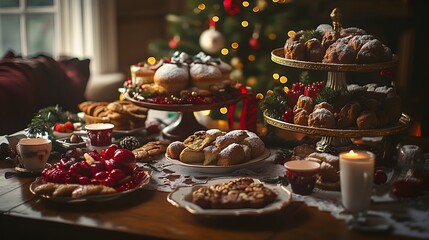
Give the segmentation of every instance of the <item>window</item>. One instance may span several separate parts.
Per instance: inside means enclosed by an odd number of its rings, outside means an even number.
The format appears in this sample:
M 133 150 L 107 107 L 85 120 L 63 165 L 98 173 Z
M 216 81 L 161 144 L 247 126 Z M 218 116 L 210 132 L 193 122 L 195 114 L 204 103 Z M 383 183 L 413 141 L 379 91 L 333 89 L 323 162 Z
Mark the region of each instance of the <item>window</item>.
M 31 55 L 43 52 L 55 57 L 62 55 L 91 59 L 91 71 L 92 75 L 114 73 L 117 71 L 117 61 L 115 0 L 74 0 L 0 0 L 0 56 L 5 53 L 8 49 L 13 49 L 16 53 L 25 56 Z
M 0 0 L 0 51 L 3 53 L 10 49 L 18 54 L 27 55 L 32 55 L 38 53 L 43 53 L 51 55 L 58 55 L 59 49 L 58 41 L 59 39 L 59 32 L 55 29 L 58 24 L 58 6 L 56 0 Z

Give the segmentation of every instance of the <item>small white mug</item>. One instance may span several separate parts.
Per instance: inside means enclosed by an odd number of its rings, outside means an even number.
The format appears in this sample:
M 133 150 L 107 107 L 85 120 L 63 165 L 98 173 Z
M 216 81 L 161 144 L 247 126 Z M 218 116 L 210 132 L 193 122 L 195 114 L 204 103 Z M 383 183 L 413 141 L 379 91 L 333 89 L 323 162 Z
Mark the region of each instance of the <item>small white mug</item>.
M 16 146 L 17 153 L 19 154 L 19 162 L 22 167 L 27 170 L 32 171 L 39 171 L 43 170 L 49 158 L 52 148 L 52 144 L 51 140 L 43 138 L 26 138 L 24 139 L 20 139 Z

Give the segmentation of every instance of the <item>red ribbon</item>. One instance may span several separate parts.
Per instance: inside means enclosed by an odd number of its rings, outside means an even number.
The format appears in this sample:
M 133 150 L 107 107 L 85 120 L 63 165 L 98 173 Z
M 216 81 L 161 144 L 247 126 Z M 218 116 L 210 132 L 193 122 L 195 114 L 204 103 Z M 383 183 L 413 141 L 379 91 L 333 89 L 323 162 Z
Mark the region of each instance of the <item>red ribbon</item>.
M 259 100 L 257 99 L 255 94 L 246 91 L 242 91 L 243 96 L 241 113 L 240 114 L 240 120 L 239 129 L 244 130 L 253 131 L 251 132 L 257 133 L 257 124 L 258 108 L 258 104 Z M 228 109 L 228 113 L 227 117 L 229 130 L 235 130 L 234 124 L 234 120 L 236 105 L 231 105 Z

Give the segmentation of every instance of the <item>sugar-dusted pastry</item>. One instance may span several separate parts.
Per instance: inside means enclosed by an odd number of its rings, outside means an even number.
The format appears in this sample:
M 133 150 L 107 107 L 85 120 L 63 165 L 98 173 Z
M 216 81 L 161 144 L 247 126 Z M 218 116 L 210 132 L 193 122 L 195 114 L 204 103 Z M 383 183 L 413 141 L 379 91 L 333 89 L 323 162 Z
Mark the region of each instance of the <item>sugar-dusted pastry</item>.
M 187 148 L 183 149 L 179 156 L 179 160 L 182 162 L 187 163 L 192 163 L 203 162 L 204 160 L 204 153 L 203 151 L 199 151 L 186 147 Z
M 346 64 L 350 64 L 355 63 L 357 54 L 355 50 L 349 45 L 340 41 L 337 41 L 329 46 L 327 49 L 322 62 L 327 63 Z
M 294 113 L 297 109 L 301 108 L 304 109 L 309 113 L 311 113 L 312 112 L 314 107 L 314 103 L 311 97 L 306 96 L 302 94 L 303 95 L 300 95 L 296 104 L 294 107 Z
M 264 143 L 255 133 L 248 131 L 247 130 L 247 134 L 250 135 L 244 139 L 241 143 L 241 145 L 245 145 L 249 147 L 252 159 L 258 157 L 264 153 L 266 148 Z M 248 150 L 244 149 L 246 153 L 246 151 Z
M 306 59 L 307 61 L 316 62 L 321 62 L 325 54 L 325 49 L 324 47 L 318 39 L 314 38 L 311 39 L 305 42 L 305 53 Z
M 223 135 L 216 137 L 216 139 L 214 143 L 219 149 L 223 149 L 227 147 L 229 145 L 233 143 L 239 143 L 243 141 L 248 135 L 246 131 L 244 130 L 233 130 Z
M 218 159 L 218 155 L 220 151 L 215 145 L 209 145 L 203 149 L 204 156 L 204 160 L 203 165 L 215 165 Z
M 158 69 L 157 69 L 154 75 L 154 82 L 158 87 L 160 93 L 169 95 L 170 94 L 176 94 L 187 87 L 189 84 L 189 68 L 187 64 L 177 63 L 165 63 Z
M 222 79 L 230 79 L 230 75 L 232 71 L 232 69 L 231 65 L 219 59 L 219 64 L 217 65 L 222 74 Z
M 217 165 L 220 166 L 229 166 L 242 163 L 246 161 L 245 153 L 243 147 L 236 143 L 232 143 L 220 151 L 218 157 Z
M 190 148 L 194 150 L 200 151 L 207 146 L 212 142 L 219 136 L 223 135 L 222 131 L 218 129 L 210 129 L 206 131 L 203 131 L 205 130 L 195 132 L 194 134 L 187 137 L 183 142 L 184 146 Z
M 333 113 L 334 113 L 334 107 L 330 104 L 326 102 L 322 102 L 320 103 L 315 105 L 313 109 L 313 111 L 314 111 L 320 108 L 324 108 L 328 110 Z
M 316 127 L 321 128 L 335 128 L 336 124 L 335 123 L 335 118 L 332 112 L 324 108 L 320 108 L 310 114 L 309 113 L 308 122 L 308 126 Z
M 170 143 L 167 148 L 166 151 L 167 156 L 170 158 L 175 159 L 179 159 L 180 154 L 185 147 L 183 143 L 184 142 L 179 141 L 175 141 L 171 143 Z
M 223 75 L 221 71 L 218 66 L 217 66 L 213 63 L 193 62 L 190 66 L 190 76 L 192 85 L 197 87 L 201 89 L 209 90 L 211 86 L 217 84 L 223 80 Z
M 366 42 L 357 53 L 357 55 L 356 59 L 357 63 L 372 63 L 381 62 L 385 61 L 385 52 L 384 54 L 385 49 L 382 44 L 378 39 L 373 39 Z
M 309 114 L 306 109 L 301 108 L 299 108 L 295 110 L 293 122 L 297 125 L 306 126 L 308 125 L 308 120 Z

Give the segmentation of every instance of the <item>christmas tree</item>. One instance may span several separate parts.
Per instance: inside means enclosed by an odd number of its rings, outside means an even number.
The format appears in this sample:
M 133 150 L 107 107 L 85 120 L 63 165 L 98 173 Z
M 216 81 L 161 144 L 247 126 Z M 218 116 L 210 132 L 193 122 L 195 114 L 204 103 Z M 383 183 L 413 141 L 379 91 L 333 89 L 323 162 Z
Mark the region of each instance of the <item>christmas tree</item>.
M 298 80 L 300 72 L 271 62 L 271 51 L 277 48 L 282 48 L 289 34 L 295 30 L 314 27 L 305 22 L 306 17 L 297 13 L 306 11 L 299 11 L 300 6 L 291 1 L 283 0 L 256 0 L 252 1 L 232 0 L 188 0 L 185 12 L 182 16 L 170 15 L 167 18 L 169 22 L 169 30 L 171 37 L 170 41 L 162 40 L 156 40 L 149 45 L 150 52 L 157 59 L 172 55 L 176 51 L 183 51 L 193 55 L 203 51 L 214 57 L 230 63 L 234 69 L 230 77 L 250 87 L 255 94 L 259 92 L 259 97 L 264 96 L 269 89 L 273 89 L 277 85 L 289 85 Z

